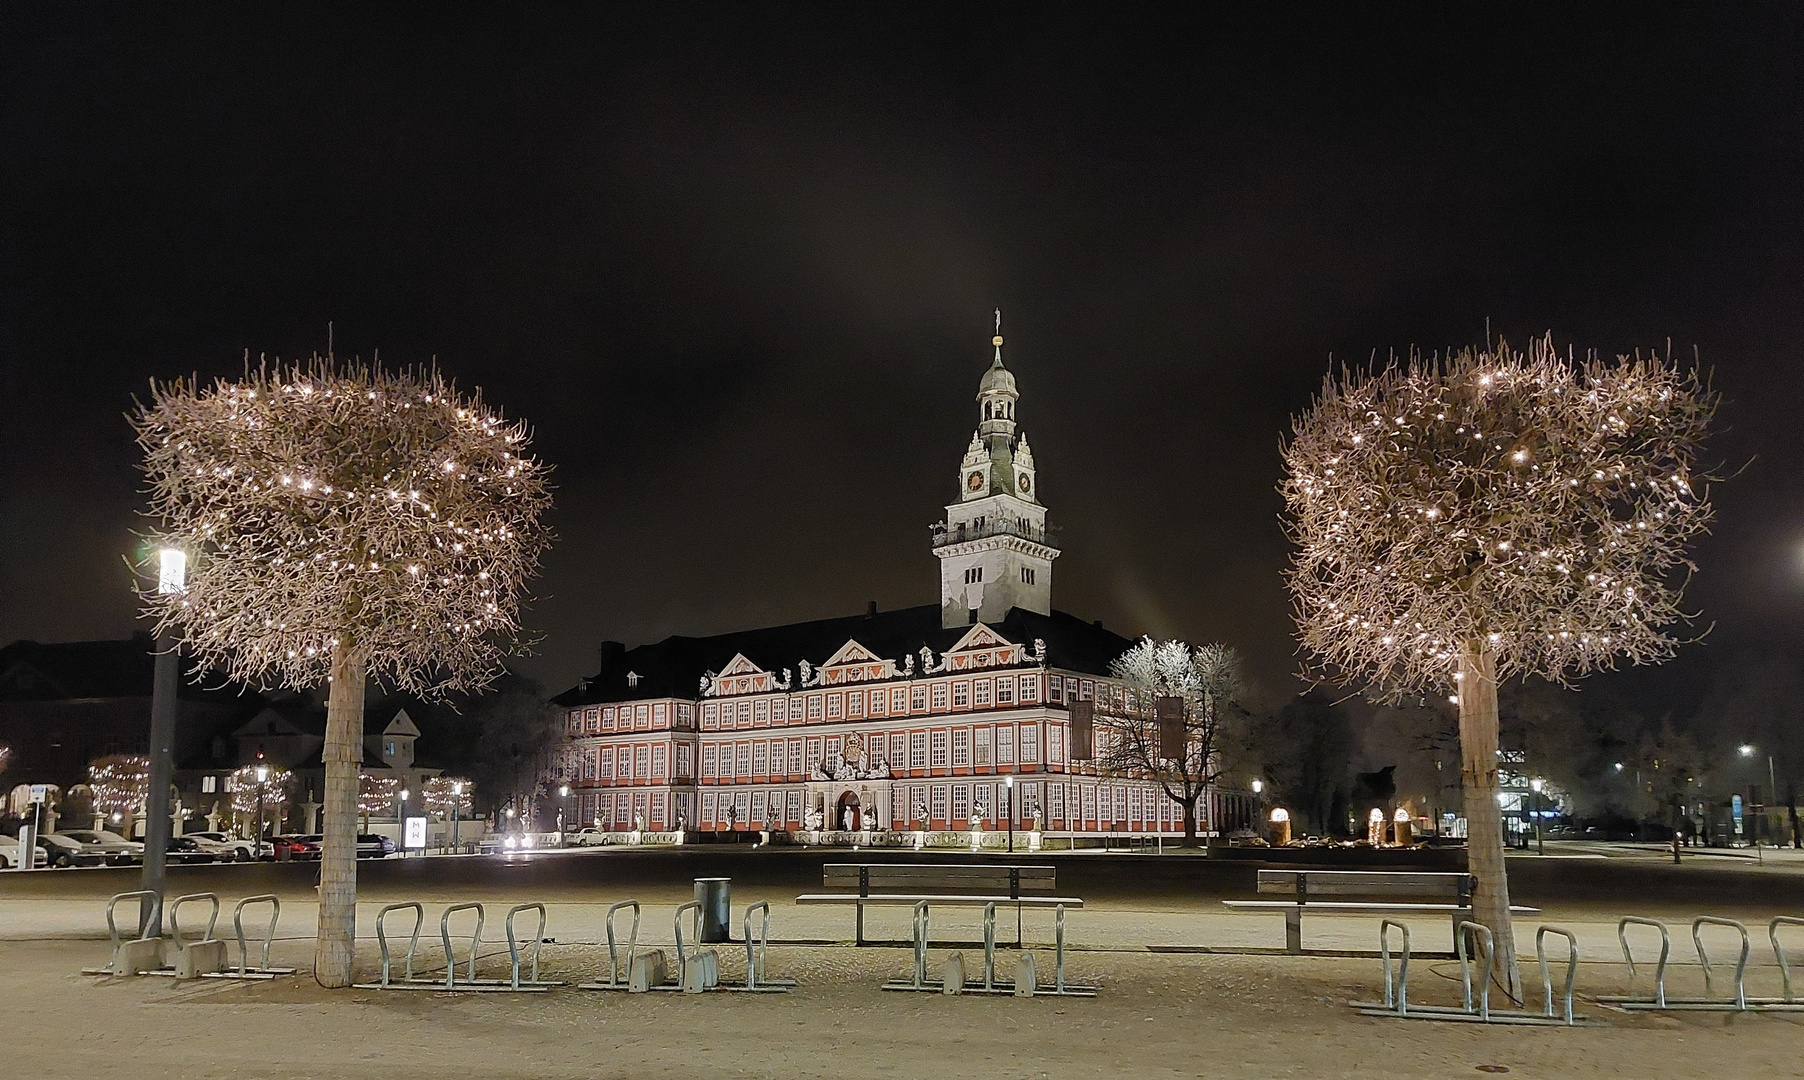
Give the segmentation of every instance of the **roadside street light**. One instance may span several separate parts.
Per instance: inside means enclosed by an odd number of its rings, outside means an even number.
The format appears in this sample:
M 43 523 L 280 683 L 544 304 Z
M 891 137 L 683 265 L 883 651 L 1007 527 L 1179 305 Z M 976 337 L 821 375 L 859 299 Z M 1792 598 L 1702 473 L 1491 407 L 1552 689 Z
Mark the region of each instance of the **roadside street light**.
M 172 830 L 170 799 L 173 766 L 172 753 L 177 718 L 179 686 L 178 643 L 171 635 L 164 634 L 155 639 L 154 652 L 146 812 L 147 816 L 141 890 L 156 895 L 140 899 L 140 930 L 146 938 L 161 934 L 161 899 L 165 882 L 166 854 Z M 162 548 L 157 551 L 157 593 L 167 596 L 185 592 L 187 555 L 179 548 Z
M 561 784 L 558 790 L 560 801 L 557 822 L 557 830 L 561 836 L 564 831 L 568 797 L 570 793 L 570 788 L 568 784 Z
M 1255 778 L 1251 782 L 1250 787 L 1253 797 L 1252 825 L 1256 830 L 1262 826 L 1262 801 L 1261 796 L 1264 786 L 1262 779 Z
M 401 849 L 402 857 L 406 856 L 406 826 L 408 806 L 411 794 L 410 789 L 403 787 L 399 793 L 400 812 L 398 816 L 398 823 L 401 828 Z
M 1016 810 L 1012 793 L 1014 786 L 1014 774 L 1008 774 L 1005 779 L 1008 822 L 1008 851 L 1013 854 L 1014 848 L 1013 832 L 1014 833 Z
M 1537 854 L 1544 855 L 1544 841 L 1541 824 L 1541 794 L 1543 790 L 1543 781 L 1539 778 L 1533 778 L 1530 787 L 1534 793 L 1533 808 Z
M 1777 799 L 1776 776 L 1773 754 L 1766 754 L 1769 768 L 1769 781 L 1768 798 Z M 1753 758 L 1757 752 L 1757 748 L 1751 744 L 1744 744 L 1738 748 L 1740 755 L 1744 758 Z M 1760 824 L 1764 826 L 1765 811 L 1763 806 L 1759 813 Z M 1756 836 L 1757 853 L 1758 849 L 1759 836 L 1757 831 Z M 1783 847 L 1783 842 L 1776 846 Z
M 261 854 L 264 830 L 263 806 L 264 794 L 264 785 L 268 778 L 269 768 L 260 762 L 252 771 L 257 785 L 256 812 L 256 826 L 257 852 Z
M 452 818 L 451 845 L 454 853 L 459 845 L 459 826 L 461 797 L 463 790 L 463 785 L 461 781 L 452 783 Z

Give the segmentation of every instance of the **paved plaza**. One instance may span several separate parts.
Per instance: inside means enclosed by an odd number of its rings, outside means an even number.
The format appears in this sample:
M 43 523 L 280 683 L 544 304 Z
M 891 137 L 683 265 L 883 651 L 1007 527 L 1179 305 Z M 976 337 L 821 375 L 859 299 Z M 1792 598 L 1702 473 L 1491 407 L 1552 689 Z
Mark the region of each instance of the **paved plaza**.
M 373 912 L 383 903 L 414 898 L 432 906 L 469 898 L 496 905 L 539 899 L 549 906 L 548 977 L 577 981 L 605 972 L 604 909 L 629 895 L 645 902 L 643 940 L 669 946 L 674 908 L 689 897 L 688 879 L 717 870 L 734 878 L 734 912 L 761 898 L 774 904 L 770 974 L 801 980 L 791 995 L 630 995 L 557 990 L 537 995 L 322 991 L 306 976 L 263 983 L 84 978 L 74 972 L 105 959 L 104 896 L 133 886 L 130 871 L 46 873 L 0 877 L 0 1006 L 13 1029 L 36 1037 L 8 1040 L 6 1075 L 26 1077 L 340 1077 L 961 1076 L 1455 1077 L 1496 1065 L 1522 1076 L 1804 1076 L 1804 1015 L 1628 1014 L 1580 1004 L 1608 1028 L 1518 1029 L 1363 1018 L 1345 1004 L 1377 993 L 1378 961 L 1338 955 L 1283 956 L 1281 919 L 1223 914 L 1220 898 L 1248 894 L 1249 868 L 1209 866 L 1194 858 L 1053 857 L 1062 889 L 1088 901 L 1070 920 L 1071 976 L 1103 987 L 1097 999 L 981 999 L 886 993 L 878 985 L 908 970 L 907 949 L 832 946 L 851 936 L 850 910 L 793 906 L 794 895 L 818 890 L 820 854 L 707 850 L 682 853 L 551 853 L 524 860 L 434 859 L 364 865 L 359 962 L 374 974 Z M 1785 855 L 1762 866 L 1703 856 L 1675 869 L 1655 859 L 1563 849 L 1559 858 L 1511 860 L 1518 900 L 1546 910 L 1517 924 L 1530 988 L 1539 993 L 1531 933 L 1543 921 L 1572 927 L 1582 940 L 1581 996 L 1626 989 L 1613 918 L 1648 913 L 1674 922 L 1673 994 L 1703 990 L 1684 921 L 1705 911 L 1755 922 L 1804 907 L 1804 865 Z M 312 867 L 257 864 L 172 870 L 173 890 L 217 890 L 225 899 L 272 890 L 285 902 L 274 959 L 306 969 L 312 952 Z M 1370 950 L 1376 943 L 1375 919 L 1312 917 L 1304 925 L 1311 950 Z M 1429 959 L 1411 970 L 1412 999 L 1446 1005 L 1458 1001 L 1458 964 Z M 948 910 L 933 921 L 936 941 L 976 940 L 976 915 Z M 1758 932 L 1748 990 L 1776 995 L 1779 974 Z M 1418 950 L 1447 948 L 1446 919 L 1411 919 Z M 906 937 L 906 911 L 870 915 L 871 936 Z M 491 914 L 485 974 L 506 968 L 500 925 Z M 1022 922 L 1027 945 L 1045 950 L 1051 918 L 1030 914 Z M 743 951 L 727 948 L 723 977 L 743 976 Z M 1661 904 L 1625 902 L 1658 893 Z

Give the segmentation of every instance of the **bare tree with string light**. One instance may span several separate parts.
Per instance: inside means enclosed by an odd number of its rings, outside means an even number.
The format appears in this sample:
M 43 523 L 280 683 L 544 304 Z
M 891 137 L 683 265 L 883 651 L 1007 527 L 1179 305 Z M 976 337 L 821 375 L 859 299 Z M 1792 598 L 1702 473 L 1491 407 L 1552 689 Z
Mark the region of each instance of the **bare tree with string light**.
M 549 505 L 548 468 L 528 453 L 530 430 L 446 382 L 433 367 L 401 370 L 316 357 L 300 363 L 258 366 L 237 380 L 155 382 L 133 418 L 149 484 L 152 547 L 187 551 L 191 565 L 181 592 L 140 594 L 160 630 L 178 635 L 199 669 L 215 669 L 250 687 L 330 685 L 326 742 L 322 872 L 315 974 L 329 988 L 351 984 L 355 911 L 355 851 L 365 683 L 370 678 L 426 698 L 481 688 L 497 675 L 520 638 L 519 610 L 528 584 L 550 539 L 541 519 Z
M 1443 693 L 1457 704 L 1474 917 L 1495 935 L 1498 977 L 1519 996 L 1498 798 L 1498 680 L 1533 674 L 1560 683 L 1621 663 L 1656 663 L 1671 657 L 1680 641 L 1670 630 L 1686 621 L 1679 594 L 1693 567 L 1687 547 L 1711 521 L 1708 485 L 1697 460 L 1718 400 L 1694 370 L 1659 355 L 1574 359 L 1545 338 L 1520 353 L 1503 344 L 1331 377 L 1284 447 L 1286 526 L 1297 547 L 1288 575 L 1298 633 L 1320 676 L 1364 685 L 1382 700 Z

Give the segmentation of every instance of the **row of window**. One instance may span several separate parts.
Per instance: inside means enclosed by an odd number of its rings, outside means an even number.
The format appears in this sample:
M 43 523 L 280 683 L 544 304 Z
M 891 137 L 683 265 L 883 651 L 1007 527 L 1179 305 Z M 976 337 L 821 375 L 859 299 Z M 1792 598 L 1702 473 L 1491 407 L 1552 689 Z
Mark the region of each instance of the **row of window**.
M 752 740 L 735 743 L 702 742 L 701 777 L 705 780 L 781 776 L 810 776 L 821 763 L 848 761 L 867 770 L 887 765 L 892 774 L 1041 763 L 1043 742 L 1048 764 L 1064 764 L 1064 731 L 1059 723 L 1043 727 L 1036 722 L 922 730 Z
M 1118 828 L 1176 831 L 1183 829 L 1181 805 L 1149 785 L 1036 781 L 1019 782 L 1013 789 L 995 782 L 892 785 L 887 806 L 832 806 L 824 809 L 822 828 L 911 829 L 925 821 L 928 828 L 1008 827 L 1031 828 L 1037 820 L 1045 829 L 1105 829 Z M 700 797 L 700 824 L 705 829 L 773 827 L 792 830 L 806 827 L 804 809 L 808 794 L 803 788 L 745 788 L 734 791 L 704 791 Z M 1199 832 L 1244 823 L 1244 806 L 1232 796 L 1217 795 L 1198 804 Z M 626 793 L 615 796 L 616 806 L 626 806 Z
M 676 770 L 673 775 L 668 769 L 671 744 L 663 743 L 597 747 L 566 753 L 560 779 L 587 781 L 689 779 L 693 778 L 694 748 L 692 744 L 681 742 L 675 745 Z
M 647 702 L 614 706 L 590 706 L 570 710 L 566 716 L 567 734 L 574 736 L 616 731 L 659 730 L 670 727 L 689 728 L 693 726 L 693 704 L 685 702 Z
M 756 699 L 701 704 L 701 726 L 705 729 L 783 725 L 787 723 L 913 714 L 1038 703 L 1041 699 L 1041 675 L 1031 674 L 951 680 L 846 691 L 766 695 Z M 567 713 L 567 733 L 573 737 L 619 731 L 658 730 L 673 726 L 682 730 L 693 726 L 694 704 L 680 702 L 653 702 L 576 708 Z M 1056 704 L 1097 696 L 1098 681 L 1053 675 L 1046 680 L 1046 700 Z M 1124 687 L 1104 682 L 1099 685 L 1103 707 L 1123 708 L 1126 702 Z

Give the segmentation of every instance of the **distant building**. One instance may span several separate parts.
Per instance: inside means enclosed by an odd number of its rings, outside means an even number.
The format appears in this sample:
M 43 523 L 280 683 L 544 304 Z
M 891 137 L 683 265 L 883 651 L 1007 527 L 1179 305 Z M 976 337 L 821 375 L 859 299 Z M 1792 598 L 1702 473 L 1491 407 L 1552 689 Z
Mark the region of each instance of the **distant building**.
M 1052 608 L 1052 568 L 1060 552 L 1048 526 L 1032 453 L 1016 422 L 1017 382 L 1003 364 L 998 334 L 993 361 L 978 386 L 979 423 L 959 468 L 956 498 L 932 533 L 932 551 L 941 563 L 938 604 L 753 630 L 701 638 L 677 637 L 635 648 L 606 642 L 597 674 L 553 700 L 564 709 L 567 743 L 562 767 L 579 821 L 606 829 L 836 831 L 927 828 L 937 830 L 1032 828 L 1090 836 L 1119 831 L 1182 833 L 1181 808 L 1146 781 L 1099 775 L 1092 763 L 1070 761 L 1067 718 L 1071 701 L 1090 698 L 1121 708 L 1125 687 L 1109 677 L 1110 666 L 1134 641 Z M 1212 792 L 1198 806 L 1204 831 L 1247 822 L 1251 800 L 1244 792 Z

